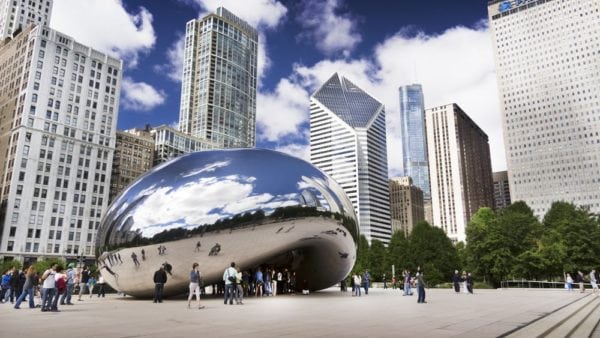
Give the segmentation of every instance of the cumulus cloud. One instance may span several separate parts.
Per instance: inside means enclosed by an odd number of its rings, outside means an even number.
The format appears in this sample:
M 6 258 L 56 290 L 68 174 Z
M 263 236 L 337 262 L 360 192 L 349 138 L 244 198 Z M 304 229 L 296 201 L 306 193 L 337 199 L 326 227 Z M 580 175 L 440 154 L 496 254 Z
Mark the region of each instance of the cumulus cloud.
M 140 7 L 137 12 L 129 13 L 124 7 L 120 0 L 58 0 L 54 2 L 50 26 L 55 29 L 71 36 L 79 42 L 118 58 L 124 59 L 126 67 L 133 67 L 137 65 L 140 53 L 146 53 L 155 45 L 156 37 L 152 24 L 153 16 L 146 8 Z
M 298 118 L 301 110 L 300 97 L 311 94 L 336 71 L 347 77 L 385 105 L 388 130 L 388 158 L 390 175 L 396 175 L 402 172 L 402 153 L 399 123 L 399 86 L 414 83 L 423 84 L 426 108 L 454 102 L 460 105 L 465 111 L 489 136 L 494 171 L 506 168 L 503 142 L 493 54 L 490 34 L 486 25 L 478 24 L 473 28 L 463 27 L 451 28 L 440 34 L 432 36 L 420 33 L 409 35 L 404 29 L 375 46 L 372 58 L 324 60 L 312 65 L 296 65 L 293 72 L 285 81 L 287 90 L 278 92 L 270 96 L 269 107 L 259 104 L 259 111 L 264 110 L 260 126 L 269 126 L 265 131 L 259 130 L 266 139 L 301 134 L 308 118 L 308 101 L 304 101 L 304 120 Z M 301 142 L 296 141 L 291 147 L 300 146 Z M 287 94 L 290 87 L 293 95 Z
M 292 143 L 285 145 L 276 147 L 275 150 L 297 157 L 306 161 L 310 161 L 310 145 L 307 143 Z
M 164 91 L 155 89 L 154 87 L 144 82 L 136 82 L 128 77 L 124 77 L 122 83 L 122 104 L 128 109 L 139 111 L 148 111 L 153 109 L 158 106 L 163 104 L 166 98 L 166 94 Z
M 185 34 L 179 34 L 177 38 L 173 44 L 168 48 L 165 54 L 168 61 L 164 64 L 154 66 L 154 71 L 157 73 L 164 74 L 170 79 L 175 82 L 181 82 L 183 73 L 183 60 L 185 40 Z
M 357 22 L 348 14 L 343 14 L 339 13 L 343 0 L 303 0 L 303 12 L 299 15 L 298 20 L 307 32 L 302 34 L 299 38 L 309 38 L 316 46 L 319 50 L 328 55 L 338 52 L 342 52 L 346 57 L 361 41 L 361 36 L 357 31 Z

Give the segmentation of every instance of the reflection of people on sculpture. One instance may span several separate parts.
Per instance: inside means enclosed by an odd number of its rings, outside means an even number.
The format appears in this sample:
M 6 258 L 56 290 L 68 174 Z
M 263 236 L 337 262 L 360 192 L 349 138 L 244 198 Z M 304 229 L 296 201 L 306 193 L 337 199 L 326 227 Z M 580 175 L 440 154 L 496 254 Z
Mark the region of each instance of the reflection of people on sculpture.
M 133 261 L 135 266 L 137 267 L 141 265 L 140 264 L 137 258 L 137 254 L 136 256 L 135 252 L 132 252 L 131 257 Z
M 280 227 L 276 232 L 276 234 L 280 233 L 283 229 L 285 227 Z
M 146 261 L 144 260 L 146 259 L 145 256 L 145 250 L 143 249 L 141 249 L 142 260 Z
M 160 255 L 164 255 L 166 251 L 166 247 L 163 245 L 159 245 L 158 249 L 157 247 L 158 251 L 159 256 Z
M 201 247 L 201 243 L 199 240 L 196 244 L 196 248 L 195 251 L 198 252 L 199 252 Z
M 163 263 L 164 270 L 170 275 L 172 275 L 172 267 L 168 262 L 164 262 L 166 263 Z
M 112 275 L 116 277 L 114 278 L 118 278 L 118 275 L 109 268 L 108 266 L 104 265 L 99 268 L 101 269 L 105 269 Z
M 219 243 L 216 243 L 211 249 L 209 253 L 209 256 L 213 256 L 218 255 L 221 249 L 221 247 Z
M 153 280 L 155 284 L 155 285 L 154 303 L 162 303 L 162 295 L 164 287 L 164 285 L 167 281 L 167 274 L 166 274 L 164 265 L 163 264 L 154 274 Z
M 122 265 L 123 263 L 123 262 L 119 253 L 117 253 L 118 260 L 119 260 Z

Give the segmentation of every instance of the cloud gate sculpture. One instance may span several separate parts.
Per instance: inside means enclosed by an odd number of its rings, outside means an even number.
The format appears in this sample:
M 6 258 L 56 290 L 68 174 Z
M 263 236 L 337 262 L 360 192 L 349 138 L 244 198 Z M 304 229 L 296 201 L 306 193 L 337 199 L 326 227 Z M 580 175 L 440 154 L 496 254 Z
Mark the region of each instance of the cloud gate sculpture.
M 153 273 L 166 262 L 169 275 L 164 292 L 166 296 L 186 293 L 192 263 L 198 262 L 205 285 L 222 282 L 223 270 L 232 262 L 241 270 L 272 267 L 278 270 L 285 268 L 296 273 L 296 288 L 317 290 L 332 286 L 347 276 L 354 264 L 359 233 L 354 209 L 340 186 L 323 172 L 303 160 L 274 151 L 253 149 L 196 152 L 176 158 L 155 168 L 130 185 L 111 205 L 100 226 L 97 238 L 97 251 L 98 267 L 106 282 L 116 289 L 136 297 L 150 297 L 154 292 Z

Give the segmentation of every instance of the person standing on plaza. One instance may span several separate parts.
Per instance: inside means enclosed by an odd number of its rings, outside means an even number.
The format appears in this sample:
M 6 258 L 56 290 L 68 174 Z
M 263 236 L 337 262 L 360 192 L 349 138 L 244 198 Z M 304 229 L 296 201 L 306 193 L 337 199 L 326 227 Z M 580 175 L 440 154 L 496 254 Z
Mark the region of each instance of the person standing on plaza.
M 66 274 L 63 273 L 63 267 L 59 265 L 56 269 L 55 278 L 55 294 L 54 298 L 52 302 L 51 311 L 55 312 L 59 312 L 58 307 L 59 300 L 66 291 L 67 285 L 66 278 Z
M 395 290 L 397 286 L 396 283 L 397 285 L 397 280 L 395 275 L 393 275 L 392 280 L 392 288 Z
M 87 267 L 88 266 L 84 266 L 78 277 L 79 281 L 79 288 L 78 301 L 82 301 L 82 296 L 89 281 L 90 275 L 89 271 Z
M 98 287 L 98 291 L 97 293 L 98 299 L 101 295 L 104 299 L 105 295 L 105 282 L 104 278 L 100 273 L 98 279 L 97 283 Z
M 19 309 L 22 301 L 27 297 L 29 302 L 29 308 L 35 308 L 34 299 L 34 289 L 37 284 L 37 276 L 35 267 L 32 265 L 27 269 L 26 276 L 26 280 L 21 294 L 16 301 L 14 308 Z
M 155 292 L 153 302 L 156 303 L 162 303 L 162 298 L 164 287 L 164 285 L 167 281 L 167 274 L 165 271 L 164 266 L 161 266 L 154 274 L 153 279 L 154 284 L 155 282 Z
M 97 280 L 94 275 L 90 272 L 90 277 L 88 281 L 88 285 L 89 295 L 91 299 L 93 295 L 93 291 L 96 284 Z
M 60 299 L 60 304 L 63 305 L 67 304 L 68 305 L 74 305 L 71 301 L 72 294 L 74 287 L 74 283 L 76 274 L 74 268 L 74 263 L 69 263 L 68 268 L 65 274 L 66 276 L 66 289 L 65 291 L 62 295 Z
M 405 270 L 403 275 L 404 277 L 404 291 L 403 296 L 412 296 L 411 283 L 411 277 L 412 279 L 411 273 L 409 270 Z
M 19 269 L 15 268 L 13 268 L 13 269 L 10 282 L 10 289 L 11 291 L 10 296 L 10 300 L 11 304 L 13 304 L 15 300 L 20 294 L 18 293 L 19 287 L 19 282 L 20 278 L 19 273 Z
M 470 294 L 473 294 L 473 279 L 471 273 L 469 273 L 471 272 L 467 273 L 466 284 L 467 282 L 467 289 Z
M 566 288 L 569 292 L 573 290 L 573 280 L 570 274 L 571 273 L 567 273 L 565 279 L 566 284 Z
M 228 300 L 230 305 L 233 305 L 234 294 L 235 290 L 236 278 L 237 272 L 235 268 L 235 262 L 231 262 L 230 267 L 226 268 L 223 275 L 223 280 L 225 284 L 224 300 L 224 304 L 227 304 Z
M 255 295 L 256 297 L 261 296 L 262 298 L 263 294 L 263 284 L 264 286 L 263 274 L 260 267 L 259 267 L 256 272 L 255 275 Z
M 370 284 L 370 278 L 371 278 L 370 274 L 368 270 L 365 270 L 365 271 L 362 278 L 363 278 L 362 282 L 364 283 L 365 295 L 368 295 L 368 291 Z
M 200 286 L 201 278 L 199 268 L 199 263 L 193 263 L 190 273 L 189 295 L 188 298 L 188 309 L 192 308 L 191 307 L 191 301 L 195 293 L 196 297 L 197 303 L 199 310 L 205 307 L 200 305 Z
M 7 302 L 10 299 L 11 287 L 12 272 L 13 272 L 15 268 L 14 267 L 4 273 L 2 277 L 1 287 L 2 289 L 2 296 L 0 297 L 0 301 L 3 303 Z
M 425 298 L 425 284 L 423 270 L 419 272 L 418 271 L 416 275 L 417 281 L 418 301 L 418 303 L 426 303 Z
M 579 284 L 580 293 L 584 293 L 585 291 L 584 285 L 584 281 L 585 281 L 583 272 L 579 271 L 578 272 L 577 277 L 576 277 Z
M 360 274 L 357 273 L 353 275 L 354 285 L 355 285 L 354 292 L 354 296 L 361 296 L 361 285 L 362 283 Z
M 598 289 L 596 274 L 596 272 L 594 268 L 590 273 L 589 276 L 590 283 L 592 287 L 592 291 L 593 293 L 597 293 Z
M 43 280 L 42 293 L 42 299 L 41 312 L 51 311 L 52 302 L 55 292 L 55 287 L 56 281 L 55 277 L 58 264 L 53 264 L 50 269 L 47 269 L 43 274 L 41 278 Z
M 386 275 L 384 272 L 382 276 L 383 288 L 386 289 L 387 289 L 387 284 Z
M 453 276 L 453 282 L 454 290 L 457 295 L 460 294 L 460 285 L 461 279 L 458 270 L 455 270 Z
M 243 298 L 244 292 L 242 283 L 242 279 L 243 273 L 239 270 L 236 274 L 236 291 L 235 296 L 236 304 L 239 305 L 243 305 Z

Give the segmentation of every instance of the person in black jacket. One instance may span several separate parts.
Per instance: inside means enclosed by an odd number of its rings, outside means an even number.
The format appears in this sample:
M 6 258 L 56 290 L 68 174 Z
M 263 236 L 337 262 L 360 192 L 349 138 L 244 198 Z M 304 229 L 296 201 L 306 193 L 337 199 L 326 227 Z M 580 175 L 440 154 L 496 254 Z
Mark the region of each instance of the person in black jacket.
M 162 297 L 164 286 L 164 285 L 167 281 L 167 275 L 165 271 L 164 266 L 161 266 L 160 269 L 155 272 L 153 280 L 155 284 L 155 288 L 154 303 L 162 303 Z

